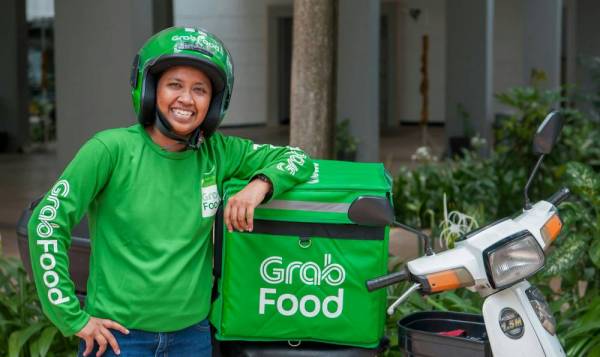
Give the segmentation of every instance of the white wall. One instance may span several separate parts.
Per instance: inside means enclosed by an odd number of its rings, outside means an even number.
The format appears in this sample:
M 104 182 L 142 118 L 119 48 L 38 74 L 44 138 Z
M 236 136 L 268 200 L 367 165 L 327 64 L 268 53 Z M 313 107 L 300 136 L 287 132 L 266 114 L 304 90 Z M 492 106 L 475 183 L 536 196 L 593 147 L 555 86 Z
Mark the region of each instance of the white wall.
M 494 35 L 494 95 L 513 87 L 530 85 L 532 68 L 544 71 L 547 76 L 547 80 L 541 84 L 544 89 L 558 89 L 560 82 L 561 31 L 562 0 L 495 0 Z M 509 113 L 515 110 L 501 104 L 495 99 L 494 104 L 494 113 Z
M 446 86 L 446 135 L 449 139 L 455 136 L 472 135 L 477 133 L 490 142 L 491 137 L 492 111 L 493 55 L 493 40 L 494 0 L 451 0 L 452 5 L 447 7 L 446 22 L 447 55 L 446 60 L 447 79 Z M 462 116 L 456 111 L 459 106 L 464 107 L 470 118 L 468 122 L 464 122 Z
M 523 12 L 522 0 L 502 0 L 500 1 L 495 1 L 494 10 L 495 14 L 494 19 L 494 54 L 493 93 L 496 94 L 503 92 L 510 88 L 524 85 L 523 76 L 524 67 L 523 62 L 524 55 Z M 512 109 L 494 100 L 493 113 L 510 113 Z
M 421 95 L 419 89 L 421 81 L 421 59 L 422 37 L 425 33 L 429 35 L 428 69 L 429 73 L 429 122 L 445 122 L 446 38 L 446 0 L 400 0 L 398 19 L 399 23 L 398 50 L 398 96 L 399 103 L 398 107 L 399 119 L 404 122 L 416 122 L 420 121 L 421 105 Z M 410 17 L 409 10 L 413 8 L 417 8 L 422 10 L 417 22 Z
M 380 19 L 381 12 L 380 3 L 375 1 L 353 0 L 342 0 L 339 7 L 337 81 L 337 119 L 349 118 L 351 131 L 358 141 L 357 161 L 379 161 L 379 103 L 379 53 Z
M 227 116 L 223 122 L 222 126 L 267 123 L 267 53 L 268 49 L 267 18 L 267 7 L 271 4 L 291 4 L 293 0 L 258 0 L 254 1 L 240 0 L 174 0 L 174 26 L 190 26 L 201 27 L 215 34 L 222 39 L 232 55 L 234 64 L 235 81 L 231 104 Z

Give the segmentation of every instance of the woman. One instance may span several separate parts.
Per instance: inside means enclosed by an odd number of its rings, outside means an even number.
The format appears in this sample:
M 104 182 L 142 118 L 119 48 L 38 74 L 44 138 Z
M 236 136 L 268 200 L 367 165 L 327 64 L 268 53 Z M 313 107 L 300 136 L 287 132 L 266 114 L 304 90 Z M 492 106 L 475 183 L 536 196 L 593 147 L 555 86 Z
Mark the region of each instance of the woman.
M 211 229 L 222 194 L 222 182 L 233 177 L 250 180 L 245 189 L 229 199 L 223 215 L 227 229 L 252 230 L 254 208 L 262 202 L 308 179 L 314 169 L 311 160 L 299 149 L 254 144 L 247 140 L 225 136 L 215 132 L 226 113 L 233 85 L 233 70 L 229 53 L 220 40 L 206 31 L 188 28 L 168 28 L 150 38 L 136 56 L 131 76 L 132 98 L 139 123 L 131 127 L 108 130 L 98 133 L 82 147 L 54 186 L 36 208 L 29 223 L 30 248 L 35 281 L 44 311 L 65 335 L 78 335 L 81 339 L 79 354 L 139 356 L 210 356 L 211 348 L 207 317 L 210 307 L 212 256 Z M 85 308 L 80 308 L 68 270 L 67 250 L 70 244 L 70 231 L 87 210 L 92 250 Z

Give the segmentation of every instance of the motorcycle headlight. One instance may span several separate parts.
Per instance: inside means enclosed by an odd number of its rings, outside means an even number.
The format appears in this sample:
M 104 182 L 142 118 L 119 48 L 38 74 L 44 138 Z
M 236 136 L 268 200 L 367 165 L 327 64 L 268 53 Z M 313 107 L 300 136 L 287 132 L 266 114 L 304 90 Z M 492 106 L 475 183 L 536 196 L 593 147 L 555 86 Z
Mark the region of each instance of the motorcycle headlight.
M 484 251 L 483 256 L 486 267 L 488 278 L 494 288 L 499 289 L 509 286 L 534 274 L 544 266 L 545 255 L 542 249 L 534 237 L 528 231 L 523 231 L 500 241 Z

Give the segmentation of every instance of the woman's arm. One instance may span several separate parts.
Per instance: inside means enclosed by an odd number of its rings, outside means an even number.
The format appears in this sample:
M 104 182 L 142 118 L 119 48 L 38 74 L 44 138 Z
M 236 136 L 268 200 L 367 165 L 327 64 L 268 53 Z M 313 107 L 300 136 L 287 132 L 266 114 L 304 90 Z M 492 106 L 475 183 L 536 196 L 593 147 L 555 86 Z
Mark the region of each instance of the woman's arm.
M 56 183 L 35 208 L 28 224 L 29 244 L 34 280 L 43 310 L 47 316 L 60 330 L 65 335 L 72 335 L 78 333 L 88 324 L 90 317 L 81 307 L 75 293 L 74 285 L 69 274 L 68 250 L 71 244 L 71 230 L 81 219 L 89 205 L 108 180 L 112 171 L 112 160 L 106 147 L 99 139 L 93 138 L 86 143 L 67 167 Z
M 225 179 L 232 177 L 243 179 L 251 179 L 248 185 L 241 191 L 230 198 L 224 212 L 224 221 L 230 231 L 234 229 L 241 230 L 252 230 L 253 224 L 254 208 L 264 201 L 272 198 L 300 183 L 307 181 L 314 171 L 314 164 L 308 155 L 298 148 L 255 144 L 249 140 L 233 137 L 222 137 L 226 140 L 225 145 L 226 156 L 225 165 Z

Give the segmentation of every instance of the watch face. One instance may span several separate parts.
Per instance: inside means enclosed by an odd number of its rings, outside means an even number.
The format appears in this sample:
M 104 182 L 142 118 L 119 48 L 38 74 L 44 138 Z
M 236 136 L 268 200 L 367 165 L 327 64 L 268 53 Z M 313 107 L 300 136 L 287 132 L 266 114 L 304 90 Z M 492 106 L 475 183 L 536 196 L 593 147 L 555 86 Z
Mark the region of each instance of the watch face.
M 526 294 L 540 322 L 545 329 L 552 335 L 556 335 L 556 322 L 553 316 L 549 306 L 540 290 L 536 287 L 532 286 L 526 290 Z
M 519 339 L 523 336 L 525 327 L 524 322 L 522 318 L 514 309 L 508 308 L 503 308 L 500 314 L 499 321 L 500 327 L 504 334 L 508 337 L 512 339 Z

